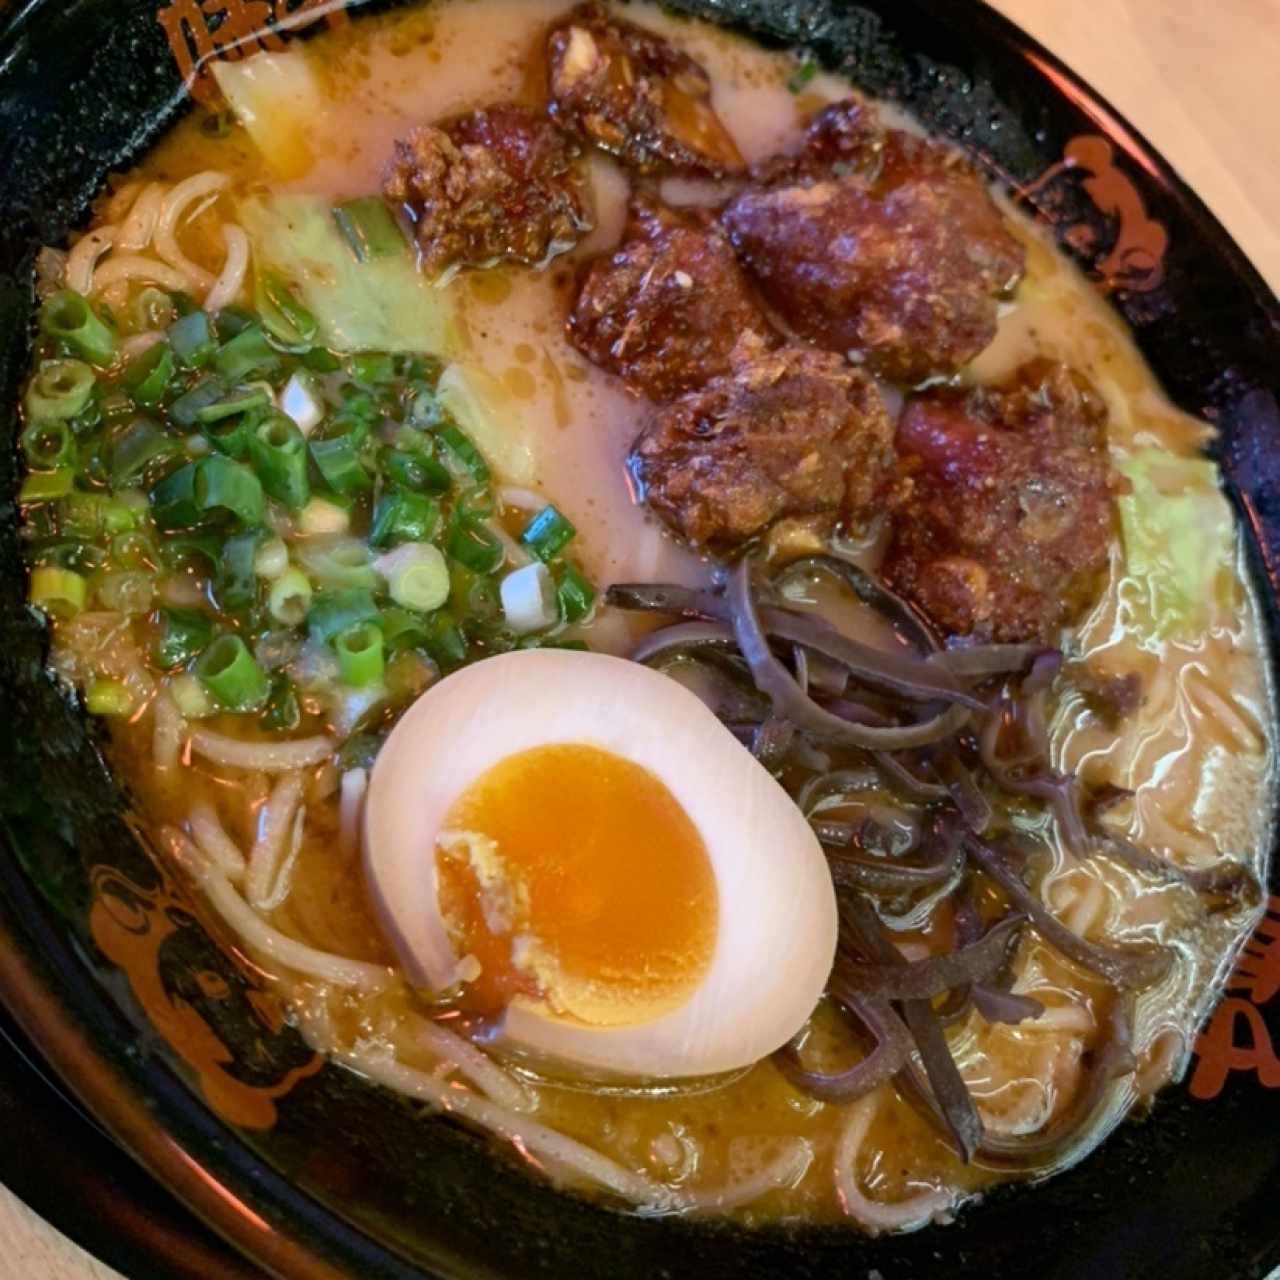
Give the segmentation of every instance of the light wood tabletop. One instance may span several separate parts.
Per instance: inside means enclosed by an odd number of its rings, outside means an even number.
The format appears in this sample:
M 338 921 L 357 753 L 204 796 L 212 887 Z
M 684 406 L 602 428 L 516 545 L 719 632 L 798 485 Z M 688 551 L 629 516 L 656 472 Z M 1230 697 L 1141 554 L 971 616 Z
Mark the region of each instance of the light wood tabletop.
M 1109 99 L 1155 144 L 1230 230 L 1274 289 L 1280 290 L 1280 116 L 1273 105 L 1273 76 L 1280 59 L 1280 4 L 1273 0 L 1095 0 L 1086 10 L 1065 0 L 993 0 L 994 6 L 1026 28 Z M 0 1276 L 10 1280 L 119 1280 L 118 1274 L 90 1257 L 0 1188 Z

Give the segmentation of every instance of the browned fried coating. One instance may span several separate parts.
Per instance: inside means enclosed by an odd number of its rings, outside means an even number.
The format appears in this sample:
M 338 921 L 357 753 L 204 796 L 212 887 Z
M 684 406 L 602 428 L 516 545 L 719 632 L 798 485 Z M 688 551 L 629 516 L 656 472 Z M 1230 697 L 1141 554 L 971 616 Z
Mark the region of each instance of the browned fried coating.
M 646 502 L 672 530 L 696 545 L 724 548 L 750 539 L 781 517 L 820 515 L 861 523 L 874 513 L 893 484 L 892 423 L 873 381 L 838 357 L 799 343 L 771 349 L 758 334 L 744 334 L 732 352 L 731 371 L 657 409 L 633 447 L 629 463 Z
M 610 17 L 601 5 L 590 3 L 579 6 L 550 32 L 547 51 L 550 110 L 557 119 L 640 172 L 671 170 L 719 176 L 740 171 L 745 166 L 736 145 L 710 104 L 710 79 L 701 65 L 653 31 Z
M 910 498 L 896 513 L 883 571 L 888 582 L 913 600 L 947 633 L 1011 641 L 1055 642 L 1059 628 L 1078 619 L 1096 598 L 1116 525 L 1115 495 L 1122 485 L 1110 468 L 1106 439 L 1106 408 L 1086 379 L 1062 364 L 1039 358 L 1023 366 L 1008 382 L 998 387 L 932 390 L 908 400 L 897 428 L 897 449 L 914 486 Z
M 858 353 L 875 372 L 905 383 L 956 370 L 980 352 L 994 337 L 998 297 L 1016 285 L 1024 266 L 1024 250 L 1007 229 L 980 176 L 954 151 L 904 132 L 884 129 L 872 109 L 849 99 L 826 108 L 812 121 L 798 156 L 775 158 L 756 168 L 752 183 L 727 204 L 721 220 L 768 302 L 796 332 L 830 349 Z
M 623 377 L 631 388 L 657 401 L 669 398 L 728 371 L 734 342 L 744 332 L 771 333 L 766 319 L 724 234 L 707 214 L 673 210 L 642 197 L 633 203 L 623 243 L 614 253 L 595 260 L 587 271 L 568 323 L 569 340 L 593 363 Z
M 558 126 L 524 106 L 506 105 L 475 111 L 432 125 L 419 126 L 398 142 L 383 185 L 385 197 L 405 210 L 413 225 L 423 271 L 433 277 L 454 264 L 480 266 L 506 259 L 534 265 L 571 248 L 592 224 L 585 193 L 576 164 L 577 146 Z

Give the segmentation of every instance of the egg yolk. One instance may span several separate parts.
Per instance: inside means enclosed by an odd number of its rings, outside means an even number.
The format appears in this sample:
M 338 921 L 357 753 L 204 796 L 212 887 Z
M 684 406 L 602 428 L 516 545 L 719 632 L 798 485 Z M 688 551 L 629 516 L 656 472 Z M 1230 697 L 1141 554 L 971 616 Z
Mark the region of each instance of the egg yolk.
M 620 756 L 587 744 L 552 744 L 511 755 L 480 776 L 453 805 L 436 840 L 437 898 L 464 979 L 463 1003 L 481 1012 L 496 1013 L 518 994 L 539 1000 L 555 1013 L 593 1026 L 630 1025 L 650 1020 L 684 1003 L 708 968 L 717 936 L 718 894 L 710 861 L 699 831 L 664 783 L 650 771 Z

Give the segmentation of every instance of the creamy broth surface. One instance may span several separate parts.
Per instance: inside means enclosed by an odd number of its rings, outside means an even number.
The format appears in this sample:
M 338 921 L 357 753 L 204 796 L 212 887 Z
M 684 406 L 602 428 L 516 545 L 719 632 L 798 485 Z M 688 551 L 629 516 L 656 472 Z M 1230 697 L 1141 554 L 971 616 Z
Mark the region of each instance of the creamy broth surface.
M 979 1164 L 962 1167 L 943 1138 L 888 1085 L 851 1106 L 825 1105 L 796 1091 L 767 1060 L 733 1078 L 649 1088 L 552 1079 L 517 1061 L 511 1064 L 535 1119 L 663 1185 L 691 1193 L 697 1206 L 757 1222 L 776 1218 L 845 1221 L 887 1230 L 946 1215 L 966 1196 L 1007 1175 Z M 1246 861 L 1262 878 L 1264 837 L 1271 819 L 1271 727 L 1261 634 L 1237 536 L 1230 579 L 1204 626 L 1193 635 L 1156 639 L 1141 621 L 1143 584 L 1129 576 L 1118 544 L 1103 595 L 1066 649 L 1100 673 L 1141 677 L 1144 702 L 1117 730 L 1102 725 L 1072 696 L 1056 708 L 1052 737 L 1060 764 L 1136 792 L 1118 816 L 1134 839 L 1177 863 L 1197 867 L 1224 855 Z M 648 406 L 571 349 L 562 330 L 578 263 L 618 242 L 628 182 L 614 162 L 593 154 L 588 162 L 598 227 L 576 251 L 541 271 L 500 268 L 459 273 L 445 286 L 458 306 L 461 361 L 477 364 L 501 385 L 528 469 L 504 477 L 514 507 L 553 500 L 578 526 L 578 556 L 594 581 L 708 581 L 710 565 L 674 542 L 632 499 L 623 462 Z M 538 62 L 529 55 L 564 5 L 543 0 L 451 2 L 360 20 L 279 56 L 302 60 L 320 92 L 321 112 L 300 128 L 286 178 L 270 170 L 241 126 L 214 141 L 193 120 L 177 126 L 132 175 L 171 181 L 211 167 L 231 174 L 237 196 L 264 189 L 343 197 L 375 191 L 394 141 L 415 124 L 496 101 L 536 100 Z M 1160 885 L 1105 860 L 1077 867 L 1060 851 L 1039 892 L 1071 929 L 1091 939 L 1172 940 L 1179 958 L 1166 982 L 1141 997 L 1134 1044 L 1139 1064 L 1086 1139 L 1056 1163 L 1075 1160 L 1130 1107 L 1184 1070 L 1195 1028 L 1253 918 L 1252 907 L 1207 915 L 1187 888 Z M 1194 457 L 1211 431 L 1167 402 L 1123 326 L 1090 285 L 1016 209 L 1007 211 L 1028 250 L 1028 274 L 1001 317 L 998 337 L 963 376 L 995 381 L 1032 353 L 1056 356 L 1087 374 L 1108 401 L 1111 449 L 1119 461 L 1146 447 Z M 1016 990 L 1041 998 L 1049 1013 L 1023 1026 L 989 1025 L 974 1014 L 953 1036 L 955 1055 L 992 1132 L 1031 1133 L 1069 1109 L 1108 1014 L 1109 991 L 1031 938 L 1018 954 Z M 625 16 L 669 34 L 708 68 L 718 111 L 749 161 L 792 145 L 814 109 L 849 92 L 847 84 L 820 74 L 798 96 L 787 89 L 794 59 L 634 3 Z M 307 823 L 291 896 L 274 914 L 275 927 L 318 948 L 377 963 L 393 962 L 364 890 L 359 866 L 338 853 L 339 799 L 323 769 L 308 783 Z M 413 1028 L 438 1009 L 399 980 L 384 994 L 358 997 L 278 972 L 310 1038 L 342 1060 L 379 1043 L 409 1065 L 429 1070 L 435 1059 Z M 237 842 L 251 844 L 270 780 L 198 763 L 164 774 L 149 766 L 152 724 L 147 716 L 116 731 L 115 762 L 134 787 L 148 820 L 182 823 L 196 792 L 205 794 Z M 591 647 L 625 653 L 638 633 L 633 618 L 605 613 L 584 632 Z M 780 1154 L 792 1153 L 782 1185 L 764 1184 L 761 1195 L 716 1201 L 716 1191 L 775 1167 Z M 834 1012 L 820 1008 L 811 1035 L 839 1046 Z M 669 199 L 694 202 L 706 195 L 696 184 L 667 184 Z M 904 955 L 926 955 L 935 939 L 920 933 L 903 937 Z

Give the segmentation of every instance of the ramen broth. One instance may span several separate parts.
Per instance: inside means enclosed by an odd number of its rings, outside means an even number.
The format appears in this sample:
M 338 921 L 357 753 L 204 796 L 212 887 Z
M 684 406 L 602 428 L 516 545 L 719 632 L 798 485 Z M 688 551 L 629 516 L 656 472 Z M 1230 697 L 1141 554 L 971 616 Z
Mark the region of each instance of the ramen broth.
M 1008 1175 L 978 1162 L 962 1166 L 947 1140 L 889 1085 L 850 1105 L 824 1104 L 796 1090 L 767 1059 L 729 1078 L 651 1085 L 568 1076 L 516 1055 L 497 1055 L 511 1076 L 510 1100 L 535 1120 L 660 1186 L 687 1193 L 687 1205 L 750 1220 L 854 1221 L 873 1231 L 944 1217 L 965 1197 Z M 1102 674 L 1140 675 L 1143 702 L 1115 728 L 1102 724 L 1073 692 L 1056 707 L 1051 731 L 1058 764 L 1135 793 L 1115 815 L 1136 841 L 1180 864 L 1198 866 L 1223 856 L 1245 861 L 1260 878 L 1271 807 L 1269 695 L 1256 606 L 1246 582 L 1240 537 L 1232 531 L 1208 608 L 1178 634 L 1161 634 L 1151 621 L 1150 583 L 1130 575 L 1118 542 L 1102 596 L 1069 642 L 1068 657 Z M 709 581 L 709 564 L 676 543 L 632 500 L 623 463 L 646 406 L 568 346 L 563 327 L 577 263 L 617 243 L 628 183 L 611 158 L 587 156 L 598 227 L 573 253 L 541 271 L 503 267 L 459 272 L 445 287 L 457 306 L 460 356 L 485 368 L 506 398 L 511 438 L 489 458 L 513 514 L 550 497 L 577 527 L 577 558 L 593 581 Z M 564 7 L 546 0 L 454 2 L 367 18 L 291 47 L 320 87 L 320 114 L 282 127 L 281 152 L 267 160 L 240 124 L 214 139 L 196 115 L 180 124 L 115 189 L 139 180 L 171 182 L 210 169 L 230 175 L 232 199 L 267 190 L 340 198 L 375 191 L 394 142 L 415 124 L 498 100 L 540 101 L 537 50 L 545 27 Z M 1047 817 L 1020 818 L 1057 851 L 1037 891 L 1067 926 L 1084 937 L 1168 942 L 1177 958 L 1167 978 L 1138 997 L 1134 1037 L 1137 1066 L 1077 1144 L 1052 1163 L 1075 1161 L 1127 1111 L 1184 1071 L 1194 1033 L 1255 915 L 1252 905 L 1208 913 L 1186 886 L 1157 883 L 1106 859 L 1077 865 L 1062 851 Z M 1106 399 L 1116 461 L 1153 448 L 1194 458 L 1212 432 L 1168 403 L 1113 311 L 1029 220 L 1006 208 L 1029 257 L 1025 280 L 1001 314 L 997 339 L 962 376 L 996 380 L 1032 353 L 1056 356 L 1087 374 Z M 1069 1110 L 1108 1015 L 1112 991 L 1030 935 L 1017 953 L 1015 990 L 1041 999 L 1047 1013 L 1019 1025 L 988 1024 L 974 1012 L 949 1034 L 953 1053 L 992 1133 L 1030 1134 Z M 383 966 L 396 963 L 344 840 L 339 771 L 327 762 L 306 772 L 304 831 L 287 898 L 267 918 L 277 930 L 323 951 Z M 787 147 L 817 107 L 849 92 L 846 83 L 818 74 L 798 95 L 787 88 L 796 60 L 636 3 L 625 16 L 670 34 L 710 71 L 716 108 L 749 162 Z M 315 1044 L 370 1077 L 394 1084 L 391 1060 L 430 1073 L 438 1060 L 422 1021 L 451 1011 L 399 978 L 376 993 L 330 988 L 257 956 Z M 187 749 L 176 768 L 155 767 L 151 711 L 113 725 L 110 758 L 150 828 L 185 825 L 195 801 L 206 799 L 241 850 L 252 846 L 275 777 L 207 763 Z M 605 609 L 580 631 L 590 647 L 624 655 L 647 624 Z M 833 1007 L 816 1012 L 806 1050 L 839 1066 L 850 1051 Z M 216 271 L 222 251 L 204 214 L 183 231 L 187 252 Z M 1207 471 L 1196 472 L 1200 498 L 1226 529 L 1231 518 Z M 948 942 L 918 928 L 896 939 L 909 959 Z M 70 622 L 59 626 L 54 664 L 77 675 Z M 668 199 L 706 199 L 705 184 L 666 182 Z M 583 1177 L 544 1157 L 545 1171 L 591 1191 Z

